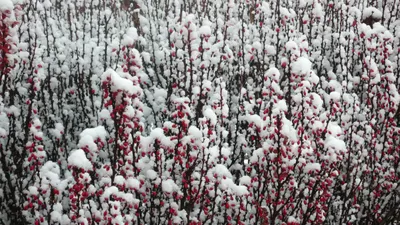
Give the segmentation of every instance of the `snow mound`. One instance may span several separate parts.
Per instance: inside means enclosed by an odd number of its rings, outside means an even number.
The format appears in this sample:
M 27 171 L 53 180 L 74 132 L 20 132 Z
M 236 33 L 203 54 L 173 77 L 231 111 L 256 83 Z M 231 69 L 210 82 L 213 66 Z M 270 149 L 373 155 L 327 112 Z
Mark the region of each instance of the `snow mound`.
M 199 33 L 202 35 L 207 36 L 211 35 L 212 32 L 210 27 L 206 25 L 203 26 L 199 29 Z
M 311 163 L 307 164 L 304 168 L 304 171 L 307 173 L 311 171 L 320 171 L 321 169 L 321 165 L 318 163 Z
M 140 91 L 139 87 L 134 85 L 133 82 L 120 76 L 117 72 L 112 69 L 109 69 L 103 73 L 101 77 L 103 82 L 104 81 L 110 80 L 112 85 L 111 89 L 112 91 L 116 91 L 121 90 L 126 92 L 130 94 L 134 94 L 139 92 Z
M 68 158 L 68 164 L 75 167 L 87 170 L 92 170 L 92 165 L 90 161 L 86 158 L 86 154 L 85 153 L 82 149 L 77 149 L 79 150 L 74 150 Z
M 108 134 L 104 126 L 97 126 L 99 127 L 92 128 L 88 128 L 84 130 L 80 133 L 80 137 L 82 138 L 86 136 L 90 136 L 91 137 L 95 140 L 99 138 L 99 139 L 104 140 L 105 140 Z
M 56 187 L 60 182 L 60 178 L 59 177 L 60 173 L 60 169 L 57 163 L 50 161 L 48 161 L 41 167 L 40 172 L 41 176 L 47 178 L 52 186 Z
M 273 67 L 269 69 L 268 70 L 265 75 L 265 76 L 269 78 L 273 78 L 275 80 L 279 80 L 280 76 L 280 73 L 278 69 L 274 67 Z
M 214 125 L 217 123 L 217 117 L 215 113 L 211 108 L 208 108 L 204 110 L 203 114 L 209 121 L 210 119 L 211 124 Z
M 179 188 L 172 179 L 170 179 L 162 181 L 162 191 L 167 193 L 171 193 L 175 191 L 178 191 L 179 189 Z
M 133 27 L 129 28 L 128 27 L 126 34 L 125 34 L 123 39 L 122 42 L 123 45 L 130 45 L 134 44 L 134 43 L 138 38 L 137 29 Z
M 310 60 L 304 57 L 299 57 L 296 62 L 295 61 L 292 65 L 292 72 L 296 73 L 297 74 L 305 74 L 309 73 L 312 67 L 312 64 Z
M 10 0 L 0 0 L 0 11 L 13 10 L 14 6 L 12 1 Z
M 366 8 L 365 8 L 363 12 L 363 17 L 361 18 L 365 19 L 371 17 L 375 19 L 379 19 L 382 18 L 382 12 L 376 8 L 374 7 L 368 7 Z

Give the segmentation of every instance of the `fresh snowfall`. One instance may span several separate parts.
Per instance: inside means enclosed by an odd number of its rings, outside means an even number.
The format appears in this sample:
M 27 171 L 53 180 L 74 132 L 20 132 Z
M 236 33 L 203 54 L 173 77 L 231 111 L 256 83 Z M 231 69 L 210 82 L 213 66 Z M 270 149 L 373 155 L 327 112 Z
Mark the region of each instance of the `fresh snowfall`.
M 400 0 L 0 0 L 0 225 L 215 225 L 400 225 Z

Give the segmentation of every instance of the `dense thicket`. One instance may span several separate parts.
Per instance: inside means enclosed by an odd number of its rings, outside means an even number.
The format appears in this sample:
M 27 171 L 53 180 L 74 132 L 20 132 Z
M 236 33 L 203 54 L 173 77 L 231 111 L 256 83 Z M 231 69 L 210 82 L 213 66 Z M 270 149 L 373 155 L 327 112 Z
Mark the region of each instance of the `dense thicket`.
M 77 0 L 0 0 L 0 224 L 228 224 L 397 224 L 400 219 L 399 167 L 400 145 L 400 1 L 396 0 L 268 0 Z

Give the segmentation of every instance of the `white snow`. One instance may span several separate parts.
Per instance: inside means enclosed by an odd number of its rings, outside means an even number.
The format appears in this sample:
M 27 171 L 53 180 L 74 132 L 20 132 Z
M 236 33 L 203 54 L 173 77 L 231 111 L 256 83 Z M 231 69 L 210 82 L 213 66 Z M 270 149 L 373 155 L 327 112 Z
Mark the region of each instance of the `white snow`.
M 40 172 L 41 176 L 47 179 L 53 187 L 58 187 L 56 186 L 60 183 L 60 179 L 59 177 L 60 173 L 60 169 L 57 163 L 50 161 L 48 161 L 41 167 Z
M 278 83 L 279 82 L 272 82 L 271 85 L 271 90 L 273 90 L 276 94 L 280 95 L 283 94 L 283 93 Z
M 284 136 L 288 137 L 289 140 L 293 141 L 297 140 L 297 133 L 293 126 L 292 122 L 284 117 L 283 116 L 282 121 L 283 124 L 281 132 Z
M 327 131 L 328 129 L 328 134 L 329 134 L 336 137 L 337 136 L 341 135 L 342 134 L 342 130 L 340 126 L 339 126 L 337 122 L 331 122 L 328 124 Z
M 311 171 L 317 171 L 321 170 L 321 165 L 318 163 L 309 163 L 304 167 L 304 171 L 307 173 Z
M 134 44 L 134 43 L 138 38 L 137 29 L 133 27 L 129 28 L 128 27 L 126 34 L 125 34 L 123 39 L 121 43 L 123 45 L 130 45 Z
M 160 128 L 156 128 L 152 130 L 149 136 L 149 138 L 142 138 L 141 141 L 142 143 L 147 144 L 153 140 L 157 139 L 157 140 L 161 141 L 162 144 L 166 146 L 173 146 L 173 142 L 168 138 L 165 136 L 164 131 Z
M 344 141 L 334 137 L 330 136 L 328 136 L 325 141 L 325 143 L 324 147 L 328 149 L 335 149 L 337 151 L 346 152 L 346 145 Z
M 202 132 L 195 126 L 190 126 L 188 130 L 189 136 L 190 134 L 193 138 L 197 139 L 201 139 L 202 137 Z
M 281 112 L 286 112 L 288 109 L 287 105 L 285 100 L 280 100 L 275 104 L 272 106 L 274 107 L 272 112 L 273 112 L 274 115 L 279 114 Z
M 243 185 L 250 185 L 251 183 L 251 177 L 247 176 L 242 176 L 240 179 L 240 184 Z
M 6 138 L 8 136 L 8 132 L 4 129 L 0 127 L 0 137 L 2 138 Z
M 380 19 L 382 16 L 382 12 L 376 8 L 374 7 L 368 7 L 363 10 L 363 19 L 365 19 L 369 17 Z
M 294 51 L 298 50 L 298 44 L 297 46 L 296 42 L 292 41 L 288 41 L 285 46 L 286 50 L 290 52 L 290 51 Z
M 309 73 L 312 67 L 312 64 L 310 60 L 304 57 L 299 57 L 296 61 L 292 63 L 292 72 L 296 73 L 297 74 L 305 74 Z
M 241 196 L 245 195 L 249 193 L 247 189 L 247 187 L 241 185 L 237 185 L 232 181 L 234 180 L 227 178 L 229 179 L 222 179 L 219 187 L 223 190 L 229 189 L 233 191 L 236 195 Z
M 210 156 L 213 160 L 214 159 L 219 157 L 219 150 L 218 146 L 213 146 L 207 149 L 206 150 L 206 154 L 210 154 Z
M 99 138 L 102 140 L 105 140 L 108 134 L 104 126 L 97 126 L 99 127 L 92 128 L 88 128 L 84 130 L 80 133 L 80 137 L 90 136 L 91 137 L 95 140 Z
M 111 118 L 109 110 L 106 109 L 102 109 L 99 113 L 99 117 L 102 119 L 109 119 Z
M 270 45 L 267 45 L 264 47 L 267 54 L 268 55 L 274 55 L 276 54 L 276 50 L 274 46 Z
M 133 94 L 138 93 L 140 88 L 134 85 L 133 86 L 133 82 L 120 76 L 119 74 L 112 69 L 109 69 L 103 73 L 101 77 L 102 79 L 102 81 L 106 81 L 109 77 L 111 80 L 111 85 L 112 83 L 111 89 L 112 91 L 116 91 L 121 90 L 126 92 L 130 94 Z
M 96 151 L 98 150 L 97 146 L 94 142 L 94 139 L 90 136 L 86 135 L 86 136 L 81 137 L 79 141 L 78 146 L 80 148 L 86 148 L 86 147 L 91 151 Z
M 168 96 L 168 94 L 166 90 L 165 89 L 155 88 L 153 94 L 154 99 L 158 102 L 163 103 L 164 103 Z
M 12 1 L 10 0 L 0 0 L 0 11 L 13 10 L 14 6 Z
M 202 25 L 204 26 L 200 27 L 199 31 L 200 35 L 208 36 L 211 35 L 211 31 L 212 32 L 210 27 L 206 25 Z
M 60 212 L 62 211 L 54 211 L 56 210 L 53 211 L 50 213 L 51 219 L 53 222 L 61 222 L 62 214 Z M 56 203 L 59 204 L 61 203 Z
M 31 196 L 32 195 L 36 195 L 36 197 L 39 193 L 37 187 L 33 186 L 30 186 L 28 189 L 28 190 Z
M 274 67 L 273 67 L 269 69 L 268 70 L 265 74 L 265 76 L 266 76 L 275 80 L 276 81 L 278 81 L 280 77 L 280 73 L 278 69 Z
M 151 180 L 152 180 L 156 179 L 158 174 L 154 170 L 150 169 L 146 172 L 147 177 Z
M 258 51 L 262 51 L 262 45 L 259 41 L 255 41 L 257 42 L 254 42 L 252 46 L 254 46 L 252 47 Z
M 261 117 L 257 115 L 251 115 L 249 114 L 245 116 L 246 120 L 250 123 L 254 123 L 255 126 L 261 128 L 262 130 L 263 126 L 263 121 Z
M 289 216 L 288 219 L 288 223 L 298 223 L 298 221 L 295 217 L 291 216 Z
M 214 125 L 217 123 L 217 117 L 215 113 L 211 108 L 208 108 L 204 110 L 203 114 L 206 118 L 210 120 L 211 124 Z
M 314 71 L 311 71 L 309 75 L 308 77 L 307 75 L 307 80 L 314 85 L 318 84 L 319 80 L 319 78 L 315 73 Z
M 334 91 L 332 92 L 331 92 L 329 96 L 332 101 L 334 102 L 338 102 L 340 100 L 341 96 L 339 92 Z
M 299 5 L 300 8 L 303 8 L 307 6 L 312 6 L 313 0 L 300 0 Z
M 162 181 L 162 191 L 164 192 L 171 193 L 179 189 L 178 187 L 172 179 L 170 179 Z
M 119 192 L 117 187 L 113 186 L 109 187 L 107 187 L 104 192 L 102 196 L 104 198 L 109 198 L 111 195 L 116 194 Z
M 221 177 L 225 176 L 227 178 L 232 178 L 232 175 L 225 165 L 221 164 L 216 164 L 214 168 L 214 172 L 220 176 Z
M 7 114 L 14 115 L 16 117 L 18 117 L 20 114 L 20 109 L 13 105 L 8 108 L 5 108 L 4 110 Z
M 231 149 L 227 146 L 223 146 L 221 149 L 221 155 L 224 157 L 228 158 L 231 153 Z
M 154 139 L 163 139 L 165 136 L 163 130 L 160 128 L 154 128 L 156 129 L 152 129 L 150 134 L 150 138 L 151 137 Z
M 50 133 L 57 138 L 61 138 L 61 137 L 64 132 L 64 127 L 61 123 L 57 123 L 56 122 L 55 127 L 54 129 L 50 129 Z
M 116 177 L 115 175 L 114 182 L 115 184 L 122 185 L 125 183 L 125 178 L 123 176 L 119 175 L 117 175 Z
M 213 86 L 211 82 L 212 81 L 207 80 L 203 80 L 202 83 L 203 88 L 205 89 L 212 90 Z
M 313 105 L 317 108 L 315 109 L 319 111 L 321 110 L 323 105 L 323 101 L 321 97 L 319 97 L 321 96 L 315 93 L 311 93 L 310 96 L 311 98 L 311 95 L 313 99 L 313 103 L 312 101 Z
M 88 149 L 92 151 L 97 151 L 97 144 L 96 146 L 95 140 L 99 139 L 103 141 L 105 141 L 106 137 L 108 134 L 104 127 L 103 126 L 99 126 L 95 128 L 88 128 L 81 132 L 80 135 L 80 139 L 78 145 L 79 148 L 83 148 L 87 147 Z
M 68 158 L 68 164 L 75 167 L 80 168 L 87 170 L 92 170 L 92 165 L 90 161 L 86 158 L 86 154 L 85 153 L 82 149 L 78 149 L 73 151 L 72 152 Z
M 312 11 L 315 16 L 316 17 L 323 18 L 325 14 L 325 12 L 322 5 L 317 1 L 315 1 L 314 0 L 313 7 Z
M 139 189 L 140 187 L 140 183 L 137 179 L 130 177 L 127 180 L 127 187 L 130 188 L 135 189 Z
M 315 120 L 314 122 L 313 120 L 312 126 L 312 130 L 315 131 L 320 130 L 318 129 L 323 129 L 324 127 L 323 123 L 321 121 Z

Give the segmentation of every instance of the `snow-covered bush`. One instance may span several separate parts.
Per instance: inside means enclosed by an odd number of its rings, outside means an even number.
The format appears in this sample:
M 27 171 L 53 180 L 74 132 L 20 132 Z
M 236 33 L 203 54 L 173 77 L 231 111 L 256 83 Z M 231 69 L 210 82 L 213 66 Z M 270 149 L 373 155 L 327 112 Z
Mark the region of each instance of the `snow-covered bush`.
M 288 224 L 395 224 L 399 222 L 400 98 L 400 10 L 398 1 L 254 0 L 204 1 L 186 0 L 168 1 L 132 0 L 0 0 L 0 224 Z

